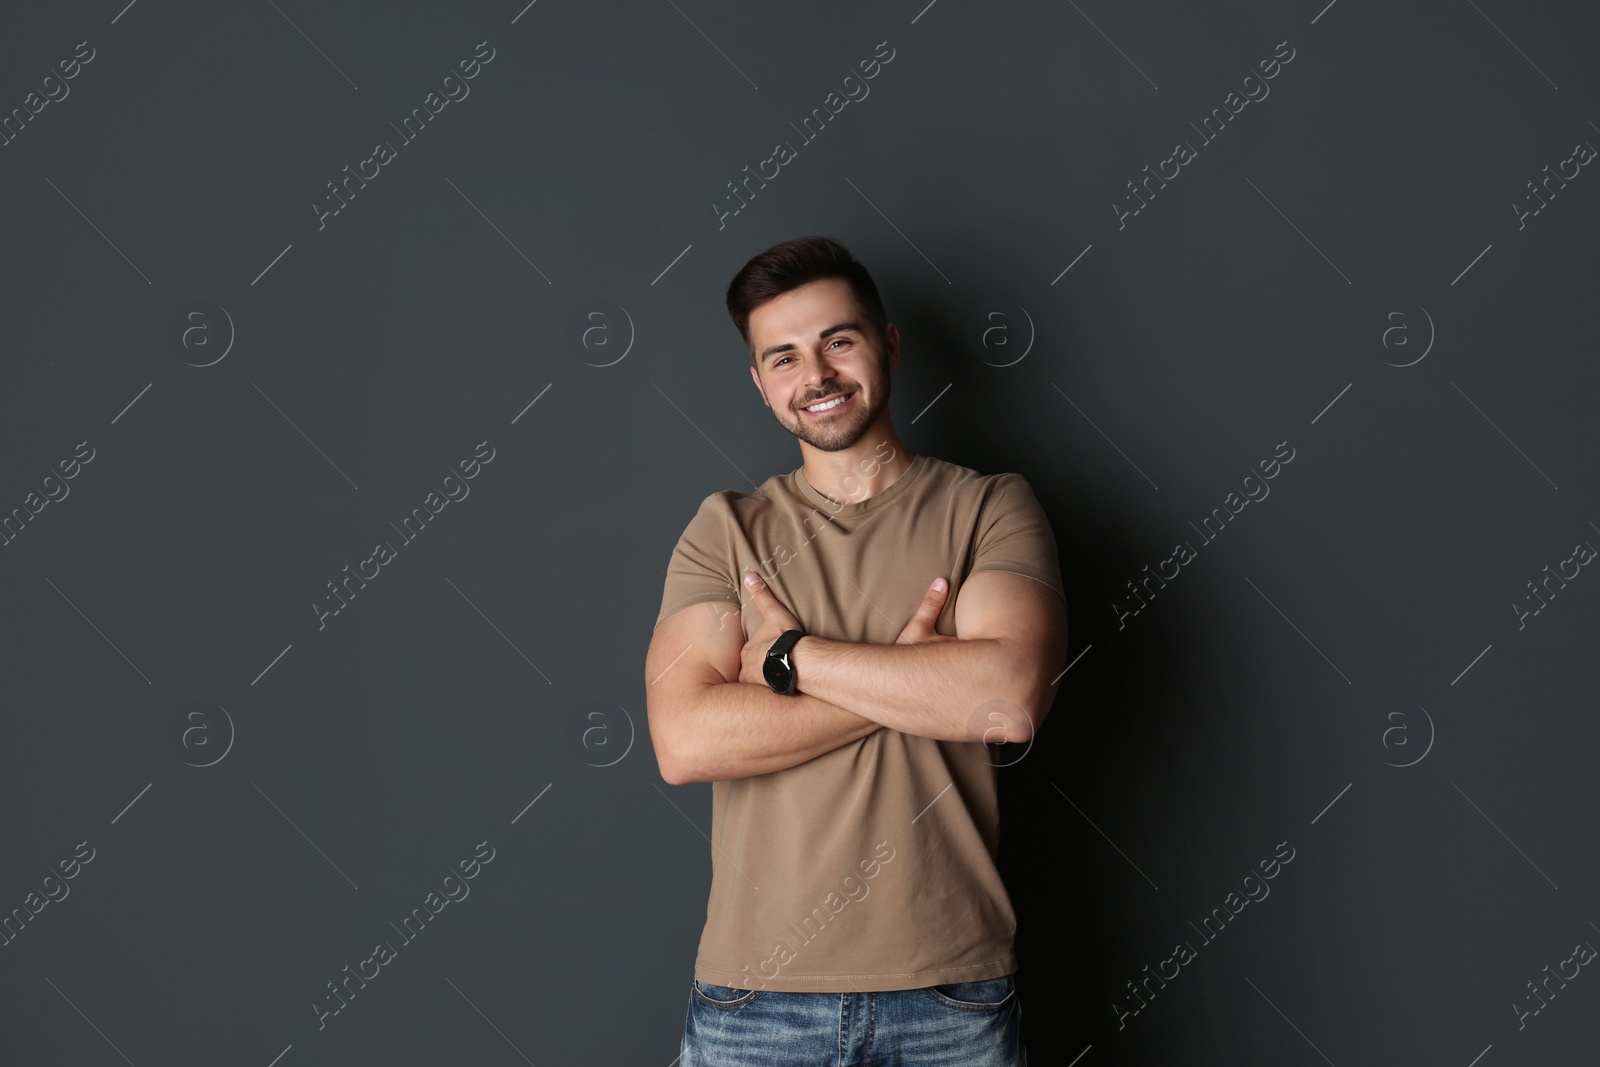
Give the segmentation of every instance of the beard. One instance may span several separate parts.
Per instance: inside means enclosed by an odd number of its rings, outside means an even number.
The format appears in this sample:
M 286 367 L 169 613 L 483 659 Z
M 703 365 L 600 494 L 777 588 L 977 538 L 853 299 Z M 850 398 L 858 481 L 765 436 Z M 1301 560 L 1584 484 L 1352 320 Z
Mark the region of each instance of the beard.
M 821 451 L 834 452 L 850 448 L 857 443 L 886 407 L 888 400 L 888 390 L 886 380 L 882 389 L 875 389 L 870 406 L 862 405 L 863 393 L 860 386 L 846 386 L 843 391 L 852 393 L 849 412 L 822 420 L 816 419 L 798 410 L 793 411 L 795 422 L 791 424 L 778 420 L 793 436 Z

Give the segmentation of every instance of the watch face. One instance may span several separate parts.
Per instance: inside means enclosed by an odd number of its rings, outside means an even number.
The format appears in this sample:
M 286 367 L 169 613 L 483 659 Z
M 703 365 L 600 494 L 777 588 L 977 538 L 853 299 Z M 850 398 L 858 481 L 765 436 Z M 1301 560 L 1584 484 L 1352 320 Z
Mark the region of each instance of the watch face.
M 804 633 L 794 628 L 785 632 L 775 641 L 763 663 L 763 675 L 770 687 L 776 692 L 787 695 L 792 695 L 796 692 L 793 667 L 791 661 L 791 650 Z
M 791 686 L 792 672 L 788 665 L 788 657 L 786 653 L 782 658 L 770 658 L 763 664 L 763 673 L 770 687 L 779 692 L 787 692 Z

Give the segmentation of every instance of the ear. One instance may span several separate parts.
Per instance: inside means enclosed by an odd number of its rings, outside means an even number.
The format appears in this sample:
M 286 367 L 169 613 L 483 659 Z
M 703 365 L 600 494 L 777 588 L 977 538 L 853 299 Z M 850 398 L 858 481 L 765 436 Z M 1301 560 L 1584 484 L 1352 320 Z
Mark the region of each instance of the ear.
M 752 379 L 766 406 L 771 407 L 770 402 L 768 402 L 761 384 L 755 366 L 749 368 Z
M 885 327 L 884 338 L 889 370 L 897 369 L 899 364 L 899 336 L 896 326 L 891 322 Z

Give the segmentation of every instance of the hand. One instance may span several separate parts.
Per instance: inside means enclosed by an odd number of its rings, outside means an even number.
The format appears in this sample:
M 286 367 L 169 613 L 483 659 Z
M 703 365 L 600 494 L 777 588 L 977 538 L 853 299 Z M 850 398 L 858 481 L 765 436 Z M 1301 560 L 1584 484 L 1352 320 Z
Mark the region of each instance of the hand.
M 948 596 L 949 584 L 947 580 L 938 577 L 933 583 L 911 619 L 896 640 L 895 644 L 935 643 L 956 640 L 936 633 L 935 626 Z
M 791 629 L 803 629 L 797 619 L 779 602 L 765 582 L 754 572 L 745 572 L 744 579 L 753 603 L 761 613 L 761 621 L 742 648 L 739 681 L 768 686 L 763 669 L 768 650 L 781 634 Z

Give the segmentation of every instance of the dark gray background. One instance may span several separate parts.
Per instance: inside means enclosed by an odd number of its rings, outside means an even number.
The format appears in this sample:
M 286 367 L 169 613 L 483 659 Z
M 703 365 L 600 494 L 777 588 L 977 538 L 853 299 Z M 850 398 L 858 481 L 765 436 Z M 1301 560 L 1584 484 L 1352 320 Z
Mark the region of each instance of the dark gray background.
M 1600 980 L 1583 973 L 1519 1030 L 1515 1005 L 1580 942 L 1600 944 L 1594 774 L 1597 581 L 1586 569 L 1519 626 L 1530 583 L 1600 536 L 1592 328 L 1600 193 L 1587 169 L 1519 228 L 1529 182 L 1599 137 L 1593 11 L 1579 3 L 1227 4 L 728 3 L 197 3 L 16 5 L 0 21 L 0 114 L 10 114 L 85 39 L 97 55 L 0 153 L 5 340 L 0 514 L 11 515 L 84 440 L 95 456 L 0 552 L 5 662 L 2 913 L 20 909 L 82 841 L 95 856 L 0 952 L 0 1061 L 23 1064 L 672 1064 L 710 878 L 710 786 L 664 784 L 646 734 L 643 663 L 671 547 L 703 496 L 798 467 L 798 448 L 759 402 L 721 298 L 732 272 L 762 247 L 809 232 L 838 236 L 872 269 L 905 342 L 891 410 L 910 450 L 1029 478 L 1055 526 L 1071 615 L 1070 669 L 1035 745 L 1002 773 L 1002 870 L 1017 902 L 1025 1033 L 1034 1064 L 1592 1064 Z M 313 1004 L 484 840 L 496 851 L 470 888 L 320 1031 Z M 495 59 L 322 230 L 311 206 L 484 40 Z M 895 58 L 743 211 L 718 228 L 715 204 L 884 40 Z M 313 606 L 484 440 L 496 458 L 322 630 Z M 1296 856 L 1212 945 L 1191 929 L 1283 841 Z M 1295 59 L 1208 145 L 1192 129 L 1285 40 Z M 1296 455 L 1212 544 L 1193 531 L 1283 441 Z M 1113 205 L 1181 139 L 1198 157 L 1120 230 Z M 1199 555 L 1122 627 L 1112 603 L 1185 539 Z M 1119 1029 L 1128 983 L 1188 939 L 1198 957 Z M 198 299 L 218 305 L 186 350 L 167 331 Z

